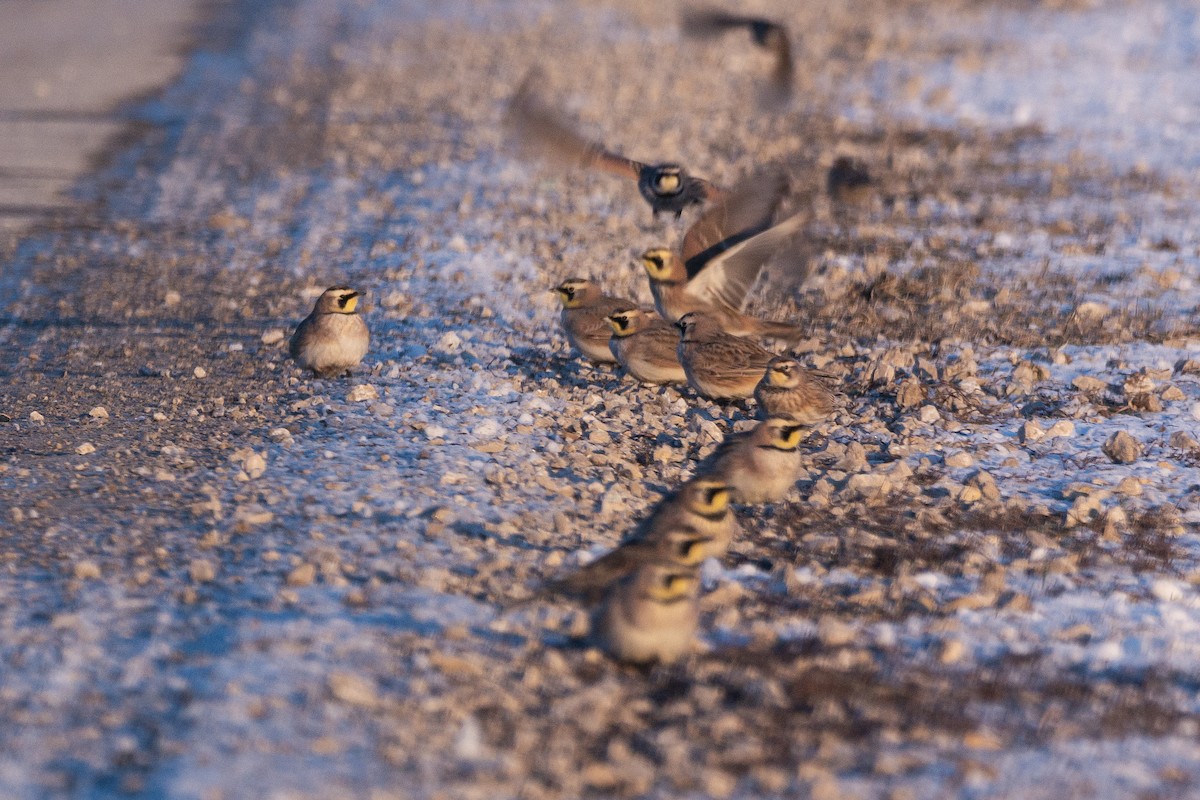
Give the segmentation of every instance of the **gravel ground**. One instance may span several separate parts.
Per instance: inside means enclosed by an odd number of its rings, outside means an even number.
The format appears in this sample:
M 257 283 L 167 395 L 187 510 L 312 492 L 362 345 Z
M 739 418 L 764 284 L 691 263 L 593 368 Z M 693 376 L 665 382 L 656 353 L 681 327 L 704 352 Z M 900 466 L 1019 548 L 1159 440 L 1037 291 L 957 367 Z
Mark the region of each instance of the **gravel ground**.
M 232 8 L 220 46 L 201 44 L 179 81 L 141 111 L 150 128 L 78 189 L 86 210 L 21 242 L 0 277 L 6 308 L 0 319 L 0 483 L 5 529 L 0 549 L 0 794 L 15 796 L 340 797 L 1174 797 L 1198 791 L 1200 580 L 1200 241 L 1193 231 L 1200 146 L 1180 133 L 1186 111 L 1194 45 L 1147 46 L 1195 16 L 1184 3 L 1073 4 L 1047 9 L 979 3 L 754 4 L 797 31 L 798 99 L 785 113 L 763 114 L 754 102 L 765 59 L 738 36 L 704 47 L 680 40 L 676 4 L 500 3 L 298 0 Z M 789 502 L 741 512 L 746 534 L 722 564 L 708 564 L 696 652 L 679 665 L 646 671 L 617 665 L 586 644 L 584 611 L 544 602 L 503 610 L 542 581 L 610 546 L 747 415 L 674 389 L 647 388 L 573 358 L 557 328 L 551 285 L 574 273 L 648 300 L 636 252 L 680 239 L 685 222 L 655 221 L 632 187 L 604 176 L 565 175 L 515 155 L 499 123 L 506 98 L 532 65 L 546 71 L 546 93 L 589 133 L 640 158 L 676 158 L 724 184 L 770 161 L 791 173 L 787 210 L 811 209 L 811 223 L 756 293 L 756 309 L 809 327 L 801 358 L 839 377 L 847 406 L 806 444 L 806 472 Z M 374 348 L 351 380 L 313 381 L 286 359 L 286 337 L 326 285 L 365 289 Z M 822 195 L 824 169 L 841 153 L 864 159 L 880 182 L 873 207 L 840 211 Z

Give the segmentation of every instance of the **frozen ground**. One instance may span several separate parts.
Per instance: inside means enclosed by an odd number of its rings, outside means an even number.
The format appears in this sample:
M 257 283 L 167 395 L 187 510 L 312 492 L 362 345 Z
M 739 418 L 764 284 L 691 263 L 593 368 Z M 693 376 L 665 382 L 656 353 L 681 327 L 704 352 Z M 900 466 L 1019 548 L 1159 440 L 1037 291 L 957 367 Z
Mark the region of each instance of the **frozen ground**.
M 761 115 L 752 102 L 762 63 L 738 36 L 712 48 L 681 41 L 672 4 L 345 2 L 302 0 L 233 10 L 239 34 L 195 53 L 178 82 L 142 109 L 151 129 L 78 190 L 87 214 L 25 240 L 1 278 L 9 303 L 0 319 L 0 494 L 5 500 L 0 581 L 0 794 L 16 796 L 339 797 L 807 796 L 816 797 L 1174 797 L 1197 792 L 1200 475 L 1200 340 L 1196 144 L 1188 135 L 1195 14 L 1184 2 L 1002 9 L 986 3 L 759 4 L 798 30 L 799 100 L 786 114 Z M 758 295 L 763 309 L 810 325 L 804 358 L 843 378 L 848 408 L 812 439 L 807 472 L 790 502 L 744 513 L 747 534 L 722 565 L 710 564 L 697 652 L 679 667 L 643 673 L 615 665 L 580 641 L 583 613 L 546 603 L 502 611 L 538 581 L 611 545 L 742 416 L 674 390 L 644 389 L 570 357 L 547 288 L 569 273 L 592 275 L 616 292 L 649 295 L 632 255 L 682 230 L 652 219 L 633 189 L 601 176 L 565 176 L 514 157 L 498 125 L 505 98 L 533 63 L 547 71 L 548 92 L 591 133 L 639 157 L 675 157 L 724 183 L 769 160 L 792 171 L 791 207 L 812 206 L 813 222 Z M 283 342 L 322 287 L 344 281 L 367 290 L 374 348 L 352 381 L 315 382 L 292 369 Z M 821 195 L 823 170 L 839 152 L 864 158 L 881 183 L 873 209 L 844 215 Z M 1105 443 L 1125 431 L 1127 456 Z

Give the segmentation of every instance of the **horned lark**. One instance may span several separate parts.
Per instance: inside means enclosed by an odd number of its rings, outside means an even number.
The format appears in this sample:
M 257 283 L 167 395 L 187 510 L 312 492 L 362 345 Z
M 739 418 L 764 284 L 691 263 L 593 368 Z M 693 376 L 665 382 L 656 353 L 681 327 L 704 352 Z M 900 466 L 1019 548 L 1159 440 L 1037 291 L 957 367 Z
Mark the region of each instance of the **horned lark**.
M 724 202 L 717 204 L 691 226 L 684 237 L 682 252 L 677 253 L 667 248 L 653 248 L 642 254 L 641 261 L 647 275 L 658 313 L 673 323 L 688 312 L 701 311 L 713 316 L 724 330 L 732 334 L 794 339 L 802 335 L 798 327 L 787 323 L 762 320 L 742 313 L 748 295 L 764 265 L 801 226 L 806 215 L 798 214 L 770 227 L 770 221 L 786 186 L 783 175 L 777 174 L 740 184 Z
M 690 384 L 697 393 L 714 400 L 724 400 L 751 397 L 774 354 L 752 340 L 725 333 L 715 318 L 690 311 L 677 322 L 681 332 L 678 348 L 678 356 Z
M 289 343 L 289 352 L 300 367 L 311 370 L 317 377 L 326 378 L 346 373 L 361 362 L 368 349 L 369 341 L 368 327 L 357 310 L 360 293 L 348 287 L 339 286 L 326 289 L 319 297 L 312 312 L 298 326 Z
M 767 91 L 763 99 L 772 102 L 784 102 L 792 92 L 794 68 L 788 31 L 782 24 L 766 19 L 734 14 L 712 9 L 694 9 L 684 12 L 681 26 L 684 33 L 695 37 L 713 38 L 731 29 L 747 29 L 756 45 L 771 52 L 775 61 Z
M 699 575 L 695 568 L 682 567 L 674 562 L 651 562 L 644 564 L 614 585 L 597 611 L 593 621 L 593 631 L 598 644 L 619 660 L 635 664 L 672 663 L 688 651 L 698 624 Z
M 601 144 L 588 140 L 575 131 L 554 111 L 542 103 L 534 89 L 540 75 L 535 69 L 523 82 L 509 103 L 506 121 L 523 145 L 537 147 L 544 156 L 574 169 L 581 168 L 594 169 L 635 180 L 642 196 L 651 206 L 655 216 L 662 211 L 674 212 L 677 218 L 689 206 L 715 200 L 722 196 L 722 191 L 710 182 L 687 173 L 679 164 L 671 163 L 645 164 L 609 151 Z
M 601 289 L 590 281 L 578 278 L 569 278 L 554 289 L 562 301 L 561 324 L 570 344 L 590 360 L 597 363 L 615 363 L 616 359 L 609 347 L 609 342 L 612 332 L 606 318 L 611 313 L 634 305 L 629 301 L 604 295 Z
M 798 449 L 802 436 L 803 426 L 790 419 L 779 417 L 769 417 L 750 431 L 729 437 L 716 452 L 708 472 L 733 487 L 736 501 L 751 504 L 781 501 L 796 482 L 801 465 L 801 455 Z
M 701 476 L 689 480 L 668 496 L 613 550 L 572 574 L 549 583 L 540 594 L 557 594 L 593 600 L 617 578 L 627 573 L 644 561 L 652 559 L 671 561 L 686 566 L 697 565 L 708 557 L 722 557 L 740 531 L 734 512 L 730 506 L 731 488 L 716 476 Z
M 768 362 L 765 373 L 755 389 L 754 394 L 761 417 L 786 417 L 804 425 L 814 425 L 828 417 L 835 409 L 834 394 L 824 382 L 812 374 L 793 358 L 777 355 Z
M 874 183 L 865 164 L 858 160 L 845 156 L 839 156 L 827 171 L 826 182 L 827 193 L 835 205 L 840 207 L 863 206 L 869 203 Z
M 609 344 L 612 353 L 618 362 L 628 373 L 641 382 L 654 384 L 673 383 L 685 383 L 687 379 L 677 355 L 679 334 L 675 326 L 641 309 L 634 307 L 617 310 L 606 317 L 613 331 Z
M 684 483 L 660 502 L 651 514 L 635 529 L 629 538 L 634 540 L 653 538 L 661 535 L 665 531 L 680 529 L 691 529 L 712 540 L 714 549 L 708 555 L 720 556 L 741 531 L 733 510 L 729 505 L 731 487 L 715 476 L 697 476 Z
M 607 553 L 570 574 L 550 582 L 539 594 L 565 596 L 588 602 L 596 602 L 612 584 L 647 562 L 673 563 L 682 567 L 696 567 L 707 558 L 722 556 L 728 547 L 728 541 L 700 533 L 696 528 L 689 526 L 674 526 L 659 530 L 649 537 L 628 539 Z

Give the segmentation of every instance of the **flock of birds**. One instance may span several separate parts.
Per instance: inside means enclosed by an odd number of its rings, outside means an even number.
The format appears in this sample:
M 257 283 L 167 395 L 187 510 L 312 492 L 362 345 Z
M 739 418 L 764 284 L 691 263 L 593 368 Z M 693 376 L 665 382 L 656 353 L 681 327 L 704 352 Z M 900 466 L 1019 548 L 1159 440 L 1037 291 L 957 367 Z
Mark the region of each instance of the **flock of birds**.
M 788 343 L 803 336 L 795 325 L 744 314 L 747 298 L 765 264 L 786 245 L 803 223 L 803 213 L 775 222 L 775 215 L 788 187 L 782 172 L 761 172 L 725 190 L 670 163 L 646 164 L 628 159 L 584 138 L 538 96 L 536 71 L 523 82 L 510 101 L 506 121 L 522 144 L 533 145 L 541 156 L 572 166 L 595 169 L 632 179 L 655 213 L 681 214 L 697 204 L 704 210 L 684 235 L 680 251 L 655 247 L 641 255 L 655 307 L 608 295 L 591 280 L 571 276 L 554 288 L 562 302 L 561 326 L 572 347 L 595 364 L 618 364 L 636 380 L 650 384 L 688 384 L 700 395 L 720 402 L 754 397 L 760 419 L 752 430 L 730 435 L 688 481 L 667 496 L 614 550 L 564 577 L 545 584 L 531 599 L 566 596 L 592 605 L 594 640 L 618 660 L 640 664 L 673 662 L 689 650 L 699 622 L 700 566 L 706 558 L 722 556 L 740 531 L 731 503 L 755 504 L 781 501 L 794 485 L 801 468 L 800 444 L 807 430 L 835 411 L 835 395 L 822 376 L 810 372 L 793 358 L 777 355 L 758 342 L 763 338 Z M 325 290 L 289 342 L 295 362 L 322 378 L 343 374 L 358 364 L 368 350 L 369 334 L 357 307 L 359 293 L 345 286 Z M 792 84 L 791 48 L 786 29 L 773 21 L 710 10 L 686 12 L 682 26 L 684 33 L 707 38 L 737 27 L 749 31 L 754 42 L 772 52 L 775 64 L 763 96 L 768 103 L 786 99 Z M 828 173 L 828 191 L 856 192 L 869 186 L 869 178 L 853 161 L 838 159 Z

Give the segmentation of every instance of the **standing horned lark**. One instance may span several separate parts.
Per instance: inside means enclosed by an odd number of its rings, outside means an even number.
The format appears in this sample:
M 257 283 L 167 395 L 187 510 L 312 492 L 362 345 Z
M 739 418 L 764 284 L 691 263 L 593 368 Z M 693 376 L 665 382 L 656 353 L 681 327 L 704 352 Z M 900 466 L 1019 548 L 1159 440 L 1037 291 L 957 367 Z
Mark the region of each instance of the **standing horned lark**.
M 713 38 L 729 30 L 741 28 L 748 29 L 755 44 L 771 52 L 775 60 L 770 82 L 763 98 L 769 102 L 784 102 L 792 92 L 794 68 L 788 31 L 783 25 L 766 19 L 727 13 L 712 9 L 694 9 L 684 12 L 681 26 L 684 33 L 695 37 Z
M 801 467 L 801 456 L 798 447 L 802 437 L 803 426 L 787 418 L 769 417 L 750 431 L 728 437 L 714 455 L 709 473 L 733 487 L 736 499 L 741 503 L 754 504 L 783 500 L 796 481 Z
M 604 295 L 600 288 L 589 280 L 570 277 L 554 289 L 562 301 L 561 324 L 570 344 L 590 360 L 597 363 L 615 363 L 617 359 L 608 346 L 612 331 L 606 318 L 610 313 L 635 305 L 629 301 Z
M 368 349 L 369 341 L 368 327 L 357 310 L 360 293 L 345 286 L 327 288 L 319 297 L 312 312 L 299 325 L 289 342 L 289 352 L 301 368 L 310 369 L 317 377 L 328 378 L 345 373 L 360 363 Z
M 677 350 L 679 334 L 675 326 L 639 308 L 634 307 L 620 309 L 608 315 L 607 319 L 613 331 L 609 346 L 618 363 L 631 375 L 641 382 L 654 384 L 673 383 L 685 383 L 687 379 L 678 359 Z
M 701 476 L 689 480 L 661 502 L 616 548 L 564 578 L 550 582 L 539 595 L 558 594 L 594 601 L 612 583 L 646 561 L 655 560 L 696 567 L 706 558 L 723 556 L 740 530 L 730 504 L 731 488 L 716 476 Z
M 776 356 L 768 362 L 765 373 L 755 389 L 754 394 L 761 418 L 774 417 L 786 417 L 804 425 L 815 425 L 829 416 L 834 410 L 834 394 L 820 379 L 814 376 L 795 359 L 785 356 Z
M 725 333 L 716 319 L 690 311 L 677 322 L 681 332 L 678 348 L 678 355 L 690 385 L 701 395 L 718 401 L 752 396 L 774 354 L 749 339 Z
M 662 211 L 674 212 L 678 218 L 688 206 L 718 199 L 722 194 L 720 189 L 704 179 L 690 175 L 680 165 L 672 163 L 646 164 L 623 157 L 606 149 L 603 145 L 588 140 L 576 132 L 553 111 L 541 102 L 533 88 L 539 75 L 535 69 L 523 82 L 509 103 L 506 121 L 523 144 L 537 146 L 546 157 L 564 164 L 570 168 L 594 169 L 635 180 L 642 196 L 651 206 L 655 216 Z
M 661 529 L 651 536 L 628 539 L 607 553 L 570 574 L 547 584 L 540 594 L 562 595 L 594 603 L 616 581 L 648 562 L 672 563 L 682 567 L 698 567 L 707 557 L 723 555 L 729 543 L 704 534 L 689 526 L 672 527 Z
M 673 530 L 693 530 L 712 542 L 708 555 L 717 556 L 722 555 L 740 531 L 737 520 L 729 504 L 731 487 L 718 478 L 711 476 L 697 476 L 684 483 L 661 502 L 630 536 L 632 540 L 653 539 Z
M 644 564 L 614 585 L 598 610 L 593 621 L 593 632 L 599 644 L 618 660 L 636 664 L 672 663 L 688 651 L 698 624 L 699 575 L 696 569 L 683 567 L 672 562 L 651 562 Z
M 765 264 L 801 226 L 806 215 L 798 214 L 770 227 L 770 220 L 783 194 L 785 183 L 782 175 L 771 175 L 739 185 L 726 200 L 707 211 L 686 232 L 680 254 L 668 248 L 651 248 L 641 256 L 658 312 L 668 321 L 677 321 L 688 312 L 699 311 L 713 316 L 725 331 L 733 334 L 788 339 L 798 338 L 802 332 L 794 325 L 760 319 L 741 313 L 748 296 Z

